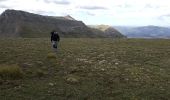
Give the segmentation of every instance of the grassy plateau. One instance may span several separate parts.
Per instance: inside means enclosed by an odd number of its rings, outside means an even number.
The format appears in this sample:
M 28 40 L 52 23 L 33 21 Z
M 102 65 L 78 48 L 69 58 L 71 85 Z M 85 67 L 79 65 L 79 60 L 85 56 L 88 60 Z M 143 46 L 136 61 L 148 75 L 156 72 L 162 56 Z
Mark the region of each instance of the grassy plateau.
M 51 47 L 50 39 L 46 38 L 21 38 L 7 39 L 3 38 L 5 39 L 0 39 L 0 100 L 170 100 L 170 40 L 166 39 L 112 39 L 106 38 L 102 39 L 76 38 L 61 38 L 58 50 L 56 54 Z

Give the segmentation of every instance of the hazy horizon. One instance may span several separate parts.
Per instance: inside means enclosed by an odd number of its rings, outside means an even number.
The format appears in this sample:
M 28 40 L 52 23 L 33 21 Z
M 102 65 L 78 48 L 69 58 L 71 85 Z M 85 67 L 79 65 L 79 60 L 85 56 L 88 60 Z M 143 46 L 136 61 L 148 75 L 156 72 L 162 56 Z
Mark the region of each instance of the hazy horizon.
M 80 20 L 84 22 L 85 24 L 90 25 L 101 25 L 122 26 L 146 26 L 150 25 L 159 26 L 170 27 L 170 5 L 169 7 L 170 0 L 145 0 L 141 1 L 135 0 L 118 0 L 120 1 L 114 0 L 100 0 L 100 3 L 99 0 L 66 0 L 1 0 L 0 3 L 0 14 L 7 9 L 21 10 L 37 14 L 49 16 L 64 16 L 69 15 L 76 19 L 76 20 Z

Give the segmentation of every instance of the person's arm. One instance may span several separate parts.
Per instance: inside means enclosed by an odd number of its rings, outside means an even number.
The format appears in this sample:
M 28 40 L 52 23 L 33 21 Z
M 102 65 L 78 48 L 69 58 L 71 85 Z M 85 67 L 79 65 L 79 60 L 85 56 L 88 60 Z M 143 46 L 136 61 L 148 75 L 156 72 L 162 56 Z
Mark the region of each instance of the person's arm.
M 51 43 L 52 41 L 53 36 L 51 34 Z

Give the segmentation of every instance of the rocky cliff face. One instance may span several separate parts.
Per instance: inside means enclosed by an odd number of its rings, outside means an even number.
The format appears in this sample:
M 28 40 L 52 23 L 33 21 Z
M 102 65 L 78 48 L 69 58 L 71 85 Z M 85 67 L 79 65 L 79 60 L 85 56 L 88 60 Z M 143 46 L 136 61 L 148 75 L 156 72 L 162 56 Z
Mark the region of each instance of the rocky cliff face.
M 3 37 L 45 37 L 49 36 L 51 31 L 54 30 L 60 32 L 60 36 L 67 37 L 101 37 L 105 36 L 104 33 L 97 34 L 90 28 L 85 25 L 82 21 L 78 21 L 73 18 L 70 16 L 60 17 L 48 16 L 44 16 L 26 12 L 22 11 L 12 10 L 7 10 L 3 12 L 0 17 L 0 36 Z

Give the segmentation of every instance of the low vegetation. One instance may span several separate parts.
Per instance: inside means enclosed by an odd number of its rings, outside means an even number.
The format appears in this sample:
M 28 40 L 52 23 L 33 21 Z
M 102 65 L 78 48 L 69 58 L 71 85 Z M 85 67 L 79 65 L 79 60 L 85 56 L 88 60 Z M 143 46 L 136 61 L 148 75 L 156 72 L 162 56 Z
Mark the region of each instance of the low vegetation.
M 0 78 L 5 79 L 18 79 L 23 77 L 23 73 L 20 67 L 16 65 L 0 65 Z
M 63 100 L 168 100 L 170 97 L 170 50 L 170 40 L 157 39 L 153 40 L 141 39 L 112 39 L 104 38 L 106 39 L 70 38 L 62 38 L 59 47 L 57 54 L 54 53 L 51 47 L 50 40 L 46 38 L 21 38 L 15 39 L 0 39 L 0 99 L 3 100 Z
M 47 58 L 52 59 L 56 59 L 56 53 L 48 53 L 47 56 Z

